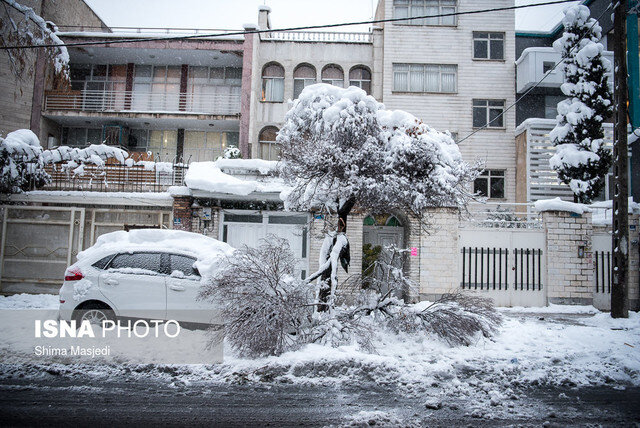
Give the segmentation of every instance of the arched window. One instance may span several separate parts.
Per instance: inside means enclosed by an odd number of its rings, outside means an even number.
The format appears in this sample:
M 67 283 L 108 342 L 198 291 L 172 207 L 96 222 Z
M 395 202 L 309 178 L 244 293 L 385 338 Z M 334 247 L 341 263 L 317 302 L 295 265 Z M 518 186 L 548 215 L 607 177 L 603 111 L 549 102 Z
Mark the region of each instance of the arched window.
M 284 98 L 284 69 L 280 64 L 272 63 L 265 66 L 262 73 L 262 86 L 261 101 L 283 102 Z
M 342 68 L 334 64 L 332 64 L 325 67 L 322 71 L 322 82 L 325 83 L 340 87 L 344 87 L 344 74 Z
M 310 65 L 306 64 L 300 64 L 294 71 L 294 99 L 298 98 L 304 87 L 316 83 L 316 71 L 314 67 Z
M 280 155 L 280 149 L 276 141 L 276 137 L 278 132 L 278 128 L 271 126 L 269 126 L 262 129 L 259 135 L 259 158 L 266 160 L 278 160 Z
M 371 91 L 371 75 L 370 71 L 366 68 L 362 66 L 356 66 L 351 69 L 349 73 L 349 85 L 358 87 L 364 90 L 369 95 Z

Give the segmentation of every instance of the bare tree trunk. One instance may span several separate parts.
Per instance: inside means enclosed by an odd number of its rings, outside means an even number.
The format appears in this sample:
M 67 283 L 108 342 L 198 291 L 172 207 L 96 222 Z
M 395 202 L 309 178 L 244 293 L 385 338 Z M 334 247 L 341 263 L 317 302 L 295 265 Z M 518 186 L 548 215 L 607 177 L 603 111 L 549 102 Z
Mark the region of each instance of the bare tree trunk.
M 319 291 L 318 311 L 322 312 L 328 310 L 329 308 L 327 304 L 331 293 L 330 281 L 331 279 L 332 267 L 330 264 L 322 273 L 321 278 L 322 288 Z M 347 218 L 355 204 L 355 199 L 352 198 L 345 202 L 338 210 L 338 223 L 336 231 L 338 233 L 347 233 Z M 347 264 L 350 259 L 349 249 L 348 247 L 340 253 L 340 261 L 346 260 Z M 333 240 L 332 248 L 336 245 L 337 233 Z M 347 268 L 343 263 L 343 267 Z

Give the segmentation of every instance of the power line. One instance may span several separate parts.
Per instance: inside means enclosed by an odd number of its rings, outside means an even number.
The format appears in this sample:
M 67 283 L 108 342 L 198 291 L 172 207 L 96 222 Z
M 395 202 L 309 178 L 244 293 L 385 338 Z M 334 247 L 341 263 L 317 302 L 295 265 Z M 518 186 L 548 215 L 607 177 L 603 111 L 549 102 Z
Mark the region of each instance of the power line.
M 290 31 L 309 30 L 359 25 L 374 24 L 389 22 L 407 21 L 409 22 L 421 19 L 447 17 L 477 14 L 504 11 L 572 2 L 576 0 L 555 0 L 543 3 L 476 10 L 426 15 L 404 18 L 392 18 L 352 22 L 307 26 L 282 28 L 280 29 L 260 29 L 208 34 L 199 34 L 176 36 L 123 39 L 108 41 L 98 41 L 67 43 L 63 45 L 53 44 L 29 45 L 21 46 L 1 46 L 0 50 L 8 50 L 38 48 L 43 48 L 81 46 L 130 43 L 134 42 L 182 40 L 231 36 L 236 36 L 252 34 L 261 34 L 275 32 Z
M 568 55 L 561 58 L 549 71 L 544 74 L 544 76 L 518 98 L 501 113 L 493 119 L 489 121 L 481 127 L 475 130 L 465 137 L 457 141 L 456 143 L 459 144 L 466 140 L 478 132 L 482 130 L 487 128 L 490 124 L 504 116 L 507 111 L 508 111 L 516 105 L 522 100 L 534 89 L 544 81 L 549 74 L 568 58 Z M 594 22 L 589 29 L 589 32 L 595 24 L 597 24 L 604 14 L 611 6 L 613 5 L 609 4 L 598 17 Z M 577 46 L 576 44 L 570 51 L 570 54 Z

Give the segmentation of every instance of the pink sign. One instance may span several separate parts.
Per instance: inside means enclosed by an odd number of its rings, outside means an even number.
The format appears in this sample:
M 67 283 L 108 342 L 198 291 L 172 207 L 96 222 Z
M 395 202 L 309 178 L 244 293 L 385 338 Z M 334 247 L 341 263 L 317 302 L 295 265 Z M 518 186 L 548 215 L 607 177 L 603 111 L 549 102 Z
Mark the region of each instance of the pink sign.
M 418 256 L 418 249 L 415 247 L 411 247 L 411 256 Z

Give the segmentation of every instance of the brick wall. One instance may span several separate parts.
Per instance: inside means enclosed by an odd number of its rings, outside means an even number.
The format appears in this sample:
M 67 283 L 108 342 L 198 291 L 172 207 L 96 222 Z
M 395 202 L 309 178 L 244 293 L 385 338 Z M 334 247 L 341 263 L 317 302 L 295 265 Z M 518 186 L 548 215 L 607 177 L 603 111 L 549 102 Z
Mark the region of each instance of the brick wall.
M 594 287 L 592 248 L 592 241 L 593 229 L 590 212 L 581 215 L 565 212 L 550 211 L 542 213 L 543 224 L 546 234 L 547 249 L 546 254 L 547 278 L 547 298 L 549 303 L 564 304 L 592 304 Z M 579 247 L 584 247 L 584 257 L 578 257 Z
M 173 229 L 188 231 L 192 231 L 192 210 L 191 206 L 193 202 L 193 198 L 189 196 L 174 196 L 173 203 Z

